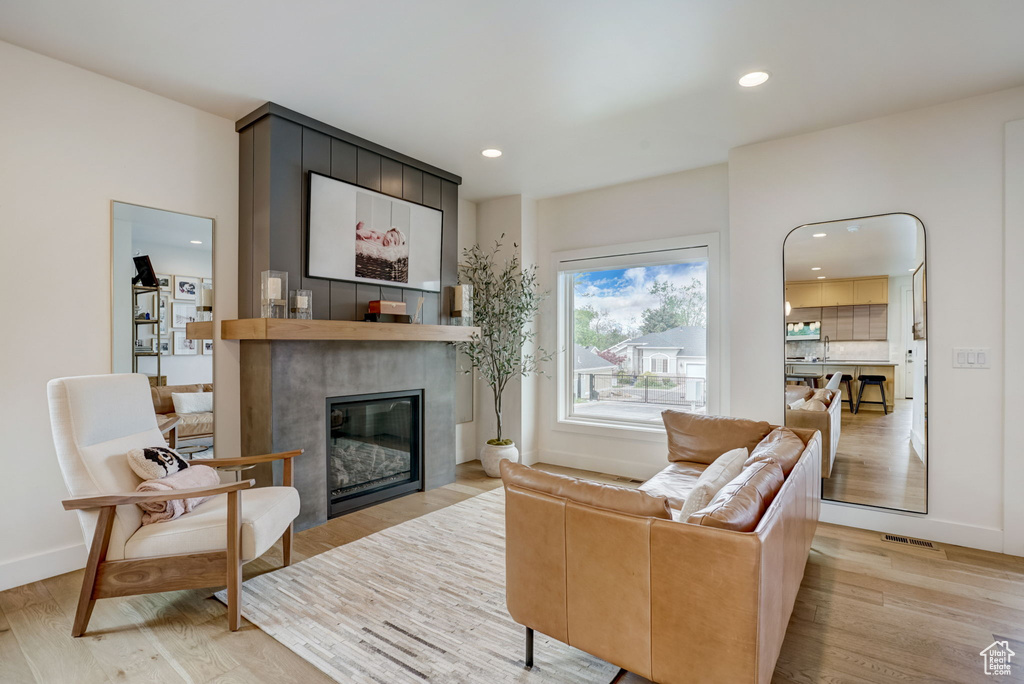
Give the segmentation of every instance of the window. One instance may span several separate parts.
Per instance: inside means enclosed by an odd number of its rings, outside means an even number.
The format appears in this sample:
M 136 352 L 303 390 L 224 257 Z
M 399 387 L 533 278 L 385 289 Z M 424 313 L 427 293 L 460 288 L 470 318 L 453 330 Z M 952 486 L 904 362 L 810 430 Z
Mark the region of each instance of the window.
M 687 246 L 659 241 L 646 249 L 636 245 L 607 250 L 590 250 L 556 255 L 560 327 L 559 358 L 559 421 L 568 423 L 600 424 L 647 429 L 662 426 L 661 412 L 667 408 L 698 413 L 708 413 L 708 367 L 715 367 L 713 355 L 709 353 L 710 325 L 709 291 L 714 283 L 711 267 L 712 250 L 708 236 L 699 236 Z

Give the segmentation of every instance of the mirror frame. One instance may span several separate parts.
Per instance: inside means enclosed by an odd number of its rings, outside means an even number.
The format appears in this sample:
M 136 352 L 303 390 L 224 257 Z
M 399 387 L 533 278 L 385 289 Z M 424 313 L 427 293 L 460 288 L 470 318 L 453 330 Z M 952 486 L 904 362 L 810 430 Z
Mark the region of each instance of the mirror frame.
M 926 369 L 924 386 L 925 398 L 924 438 L 926 451 L 924 460 L 925 474 L 924 511 L 916 511 L 868 504 L 847 502 L 824 498 L 824 478 L 819 477 L 821 499 L 823 503 L 916 516 L 927 516 L 930 504 L 930 442 L 928 413 L 929 383 Z M 782 260 L 783 289 L 782 296 L 782 329 L 785 330 L 786 319 L 785 308 L 786 258 L 786 245 L 790 236 L 798 230 L 809 227 L 865 220 L 875 218 L 899 215 L 913 217 L 921 227 L 924 245 L 925 283 L 929 278 L 929 269 L 928 229 L 919 216 L 909 212 L 894 211 L 882 213 L 806 223 L 799 225 L 788 231 L 783 241 Z M 926 365 L 931 358 L 930 342 L 931 338 L 929 309 L 927 299 L 924 303 L 925 352 Z M 785 379 L 786 356 L 785 351 L 785 336 L 783 335 L 783 375 Z M 785 425 L 785 413 L 786 405 L 784 391 L 782 395 L 783 411 L 782 425 Z
M 115 248 L 115 240 L 114 211 L 117 204 L 128 205 L 158 211 L 188 216 L 210 221 L 211 225 L 211 278 L 216 278 L 216 245 L 217 223 L 216 219 L 211 217 L 119 200 L 111 199 L 109 203 L 110 228 L 109 233 L 109 302 L 108 309 L 111 313 L 110 324 L 110 342 L 109 373 L 114 374 L 115 355 L 114 338 L 116 333 L 114 312 L 115 272 L 114 252 Z M 215 348 L 211 368 L 211 383 L 215 382 L 218 354 Z M 215 445 L 217 440 L 217 413 L 215 405 L 213 428 L 214 436 L 213 440 Z M 215 300 L 214 307 L 214 332 L 218 331 L 217 320 L 217 308 Z M 216 336 L 214 342 L 216 348 Z

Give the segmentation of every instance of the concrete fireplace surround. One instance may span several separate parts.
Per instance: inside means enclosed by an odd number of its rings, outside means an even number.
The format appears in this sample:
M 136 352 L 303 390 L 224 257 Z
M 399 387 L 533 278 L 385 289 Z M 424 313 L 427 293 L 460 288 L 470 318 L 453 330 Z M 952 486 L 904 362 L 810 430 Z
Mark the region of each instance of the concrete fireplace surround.
M 326 434 L 326 398 L 331 397 L 419 389 L 424 390 L 424 488 L 431 489 L 455 481 L 455 346 L 441 342 L 271 341 L 241 341 L 242 449 L 247 454 L 276 452 L 302 448 L 306 453 L 294 459 L 294 483 L 300 494 L 301 506 L 295 529 L 302 530 L 328 521 Z M 270 484 L 272 476 L 279 484 L 281 476 L 268 468 L 254 472 L 258 484 Z

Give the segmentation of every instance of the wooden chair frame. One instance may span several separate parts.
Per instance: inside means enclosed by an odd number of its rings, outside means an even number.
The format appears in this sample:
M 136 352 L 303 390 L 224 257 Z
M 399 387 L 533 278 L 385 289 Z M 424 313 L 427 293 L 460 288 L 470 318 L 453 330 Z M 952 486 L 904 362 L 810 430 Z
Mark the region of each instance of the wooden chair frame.
M 241 501 L 239 492 L 254 486 L 254 480 L 245 480 L 234 483 L 162 492 L 133 492 L 73 498 L 62 501 L 64 510 L 101 509 L 91 546 L 71 635 L 78 637 L 85 632 L 97 599 L 227 585 L 228 620 L 230 631 L 237 631 L 241 621 L 241 592 L 242 574 L 241 541 Z M 106 560 L 116 506 L 121 505 L 159 502 L 203 496 L 214 496 L 227 493 L 226 549 L 222 551 L 190 554 L 180 554 L 134 559 Z M 197 460 L 197 464 L 219 467 L 247 466 L 279 460 L 283 461 L 283 486 L 293 486 L 292 458 L 301 454 L 303 450 L 247 457 Z M 291 565 L 293 522 L 282 534 L 283 566 Z

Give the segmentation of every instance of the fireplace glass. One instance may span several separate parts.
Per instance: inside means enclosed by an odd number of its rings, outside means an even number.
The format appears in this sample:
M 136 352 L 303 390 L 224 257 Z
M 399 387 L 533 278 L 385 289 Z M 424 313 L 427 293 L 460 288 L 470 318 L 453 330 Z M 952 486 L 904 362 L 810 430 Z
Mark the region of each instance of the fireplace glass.
M 414 391 L 330 398 L 327 403 L 328 419 L 328 493 L 331 517 L 391 498 L 422 489 L 422 447 L 421 433 L 422 391 Z

